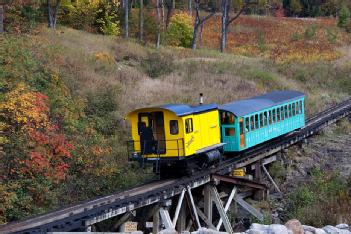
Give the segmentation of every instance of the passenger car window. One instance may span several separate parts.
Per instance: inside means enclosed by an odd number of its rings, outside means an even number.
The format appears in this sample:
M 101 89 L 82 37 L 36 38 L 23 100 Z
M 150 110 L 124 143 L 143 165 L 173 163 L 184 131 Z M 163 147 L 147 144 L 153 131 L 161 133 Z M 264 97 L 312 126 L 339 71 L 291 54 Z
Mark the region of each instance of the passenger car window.
M 254 130 L 255 129 L 255 125 L 254 116 L 251 116 L 250 118 L 251 126 L 251 130 Z
M 302 114 L 303 113 L 302 110 L 302 101 L 300 101 L 299 104 L 299 111 L 300 109 L 299 113 Z
M 288 106 L 288 109 L 289 117 L 292 117 L 292 108 L 290 103 Z
M 268 121 L 267 114 L 267 112 L 264 112 L 263 115 L 263 126 L 266 126 Z
M 296 114 L 299 114 L 299 102 L 296 102 Z
M 245 128 L 246 132 L 248 132 L 250 131 L 250 124 L 249 117 L 247 117 L 245 118 L 245 122 L 246 130 Z
M 269 124 L 272 124 L 273 122 L 272 110 L 269 111 L 269 117 L 268 115 L 269 120 Z
M 173 135 L 177 135 L 179 133 L 178 122 L 177 120 L 170 120 L 170 134 Z
M 258 114 L 256 114 L 255 117 L 255 128 L 257 129 L 259 127 L 258 118 Z
M 284 107 L 285 118 L 288 118 L 289 117 L 288 112 L 288 107 L 286 104 Z
M 234 115 L 228 112 L 222 112 L 221 117 L 221 124 L 226 125 L 233 125 L 235 124 L 235 120 Z
M 233 128 L 225 128 L 225 136 L 234 136 L 235 134 L 235 129 Z
M 260 118 L 260 127 L 263 127 L 263 115 L 261 112 L 259 116 Z
M 185 121 L 185 127 L 186 133 L 190 133 L 193 132 L 193 122 L 192 118 L 187 118 Z
M 281 120 L 284 120 L 285 118 L 285 113 L 283 105 L 280 109 L 281 111 Z
M 280 108 L 278 108 L 277 111 L 277 121 L 280 122 L 281 116 Z
M 292 107 L 292 116 L 295 116 L 296 114 L 295 102 L 294 104 L 293 102 Z

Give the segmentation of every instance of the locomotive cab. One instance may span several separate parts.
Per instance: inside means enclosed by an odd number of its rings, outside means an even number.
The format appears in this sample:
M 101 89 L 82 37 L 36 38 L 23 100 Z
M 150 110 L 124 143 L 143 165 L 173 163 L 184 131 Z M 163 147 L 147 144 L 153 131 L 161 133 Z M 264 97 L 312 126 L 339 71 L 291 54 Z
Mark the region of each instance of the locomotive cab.
M 131 124 L 132 141 L 128 141 L 128 153 L 131 160 L 143 162 L 150 162 L 155 163 L 156 161 L 167 162 L 173 162 L 196 156 L 202 158 L 208 152 L 211 158 L 214 154 L 218 157 L 218 153 L 212 153 L 222 147 L 220 136 L 219 117 L 217 105 L 213 104 L 194 106 L 195 107 L 179 104 L 170 104 L 162 106 L 138 109 L 131 112 L 126 116 Z

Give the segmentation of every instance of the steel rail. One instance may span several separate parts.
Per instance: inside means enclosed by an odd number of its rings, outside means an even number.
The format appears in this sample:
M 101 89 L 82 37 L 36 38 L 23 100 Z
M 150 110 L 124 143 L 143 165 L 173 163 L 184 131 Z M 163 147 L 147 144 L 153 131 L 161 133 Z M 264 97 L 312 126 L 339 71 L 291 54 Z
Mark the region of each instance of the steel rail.
M 323 128 L 351 114 L 351 99 L 348 99 L 307 119 L 305 126 L 297 131 L 292 132 L 257 146 L 244 152 L 233 158 L 226 159 L 214 167 L 199 172 L 194 176 L 175 179 L 156 181 L 149 183 L 121 192 L 77 204 L 55 211 L 22 221 L 15 222 L 0 226 L 0 233 L 44 233 L 50 231 L 65 231 L 80 230 L 91 224 L 95 221 L 99 221 L 99 217 L 112 217 L 140 207 L 161 202 L 181 193 L 186 187 L 195 188 L 209 182 L 211 174 L 225 174 L 230 172 L 234 169 L 246 166 L 293 145 L 315 134 Z

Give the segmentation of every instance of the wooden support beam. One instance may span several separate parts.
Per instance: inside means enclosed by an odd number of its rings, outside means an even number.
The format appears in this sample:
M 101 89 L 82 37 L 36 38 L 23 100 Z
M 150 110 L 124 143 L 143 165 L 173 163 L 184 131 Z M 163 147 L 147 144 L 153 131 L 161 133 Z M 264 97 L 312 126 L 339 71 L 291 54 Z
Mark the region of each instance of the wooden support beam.
M 243 198 L 239 196 L 235 196 L 237 197 L 234 197 L 234 200 L 243 208 L 259 220 L 262 221 L 263 221 L 263 217 L 264 218 L 262 213 L 261 213 L 256 209 L 250 205 L 250 204 L 243 200 Z
M 215 186 L 211 186 L 211 190 L 212 198 L 216 205 L 218 211 L 222 220 L 223 220 L 223 224 L 227 233 L 232 234 L 234 233 L 232 227 L 224 209 L 222 202 L 220 198 L 217 190 Z
M 160 225 L 160 216 L 159 212 L 160 208 L 158 206 L 157 209 L 154 214 L 153 217 L 153 234 L 155 234 L 159 233 Z
M 216 228 L 209 220 L 203 212 L 197 207 L 196 207 L 199 217 L 207 224 L 210 229 L 216 230 Z
M 235 186 L 232 190 L 230 195 L 224 208 L 225 213 L 227 212 L 229 208 L 236 193 L 237 189 Z M 221 217 L 216 227 L 216 231 L 217 230 L 219 231 L 223 222 L 222 218 Z
M 211 196 L 211 192 L 210 185 L 205 185 L 204 192 L 204 213 L 210 223 L 212 223 L 213 217 L 213 204 Z
M 281 194 L 282 194 L 282 193 L 278 186 L 270 175 L 268 171 L 265 167 L 266 166 L 262 165 L 263 170 L 267 176 L 268 178 L 271 182 L 277 191 Z
M 174 216 L 172 223 L 173 223 L 173 228 L 177 227 L 176 226 L 177 221 L 178 219 L 179 213 L 181 209 L 183 202 L 184 197 L 186 190 L 187 189 L 183 189 L 181 194 L 180 194 L 178 202 L 176 208 Z
M 195 218 L 196 223 L 198 228 L 201 228 L 201 226 L 197 212 L 194 201 L 191 191 L 191 189 L 189 186 L 187 189 L 188 194 L 191 204 Z
M 173 227 L 172 221 L 169 214 L 168 210 L 162 207 L 162 209 L 161 207 L 159 211 L 161 218 L 162 222 L 164 225 L 166 229 L 172 229 Z

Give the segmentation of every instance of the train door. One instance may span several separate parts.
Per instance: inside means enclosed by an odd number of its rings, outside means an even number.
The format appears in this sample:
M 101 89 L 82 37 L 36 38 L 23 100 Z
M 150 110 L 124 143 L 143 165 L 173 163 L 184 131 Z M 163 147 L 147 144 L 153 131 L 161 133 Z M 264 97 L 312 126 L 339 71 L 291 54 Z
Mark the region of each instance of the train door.
M 164 123 L 164 116 L 163 112 L 159 111 L 157 112 L 153 112 L 152 115 L 152 122 L 154 123 L 152 127 L 153 129 L 153 135 L 156 142 L 157 143 L 156 148 L 158 154 L 165 154 L 166 152 L 165 130 Z
M 240 136 L 240 147 L 241 149 L 245 147 L 245 142 L 244 127 L 244 119 L 242 118 L 241 117 L 239 122 Z
M 236 146 L 237 143 L 235 135 L 235 118 L 233 114 L 229 112 L 221 112 L 221 134 L 222 142 L 225 143 L 224 148 L 225 151 L 235 151 L 237 147 Z
M 150 154 L 154 153 L 154 139 L 152 127 L 152 121 L 151 114 L 149 113 L 139 113 L 138 118 L 138 131 L 140 136 L 141 152 L 143 154 Z

